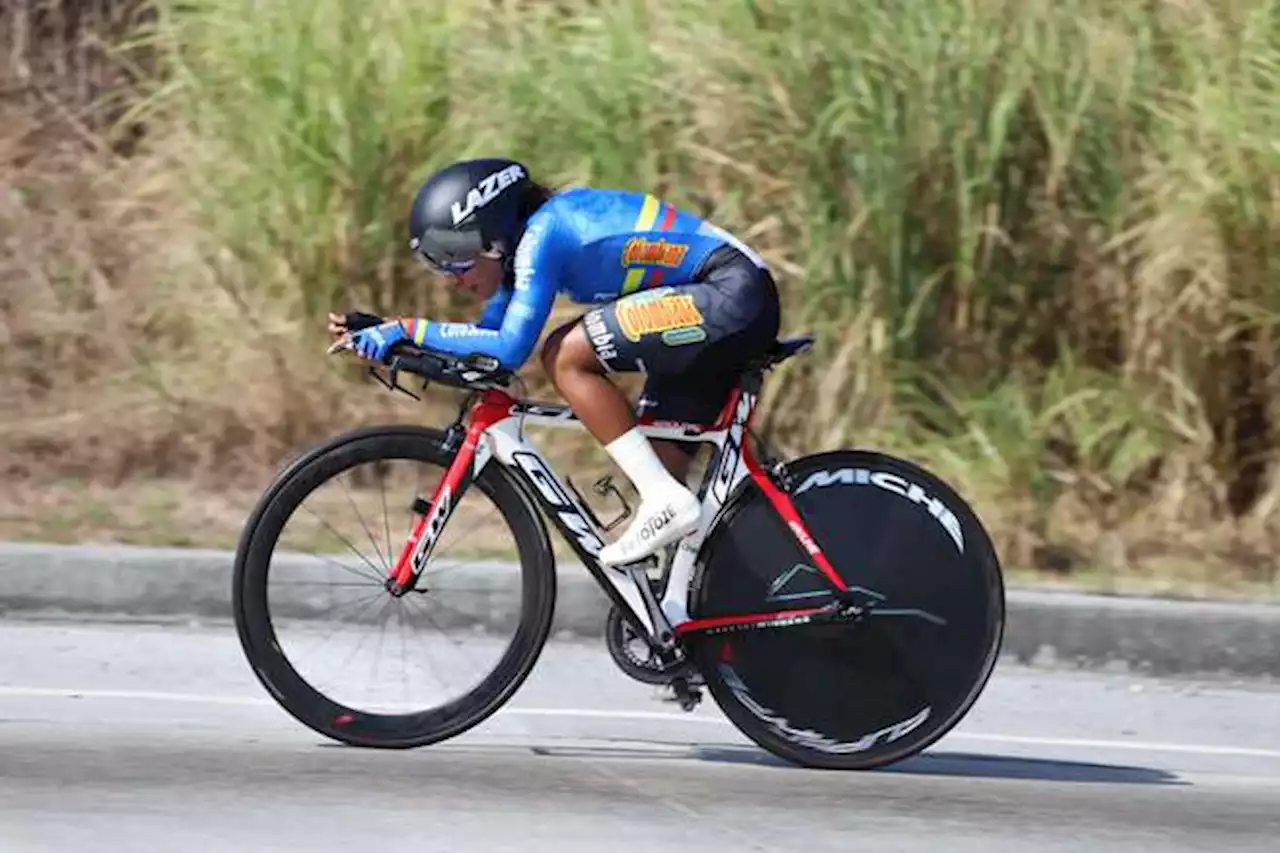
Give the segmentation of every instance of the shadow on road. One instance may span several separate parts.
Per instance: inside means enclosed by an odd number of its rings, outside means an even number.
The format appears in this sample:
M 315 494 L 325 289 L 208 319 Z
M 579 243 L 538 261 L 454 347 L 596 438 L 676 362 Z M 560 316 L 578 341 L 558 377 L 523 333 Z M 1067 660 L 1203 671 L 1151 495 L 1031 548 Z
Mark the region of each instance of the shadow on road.
M 1164 770 L 1133 766 L 1066 761 L 1055 759 L 1040 759 L 966 753 L 936 752 L 917 756 L 881 770 L 880 772 L 984 778 L 1020 779 L 1059 782 L 1088 782 L 1175 785 L 1186 784 L 1174 774 Z
M 1113 783 L 1159 785 L 1182 785 L 1187 784 L 1169 771 L 1143 767 L 955 752 L 929 752 L 871 772 L 916 775 L 1068 782 Z M 535 754 L 550 757 L 592 757 L 604 759 L 675 759 L 774 767 L 802 772 L 813 772 L 788 763 L 762 750 L 746 746 L 710 746 L 671 744 L 669 749 L 640 748 L 626 746 L 534 747 Z

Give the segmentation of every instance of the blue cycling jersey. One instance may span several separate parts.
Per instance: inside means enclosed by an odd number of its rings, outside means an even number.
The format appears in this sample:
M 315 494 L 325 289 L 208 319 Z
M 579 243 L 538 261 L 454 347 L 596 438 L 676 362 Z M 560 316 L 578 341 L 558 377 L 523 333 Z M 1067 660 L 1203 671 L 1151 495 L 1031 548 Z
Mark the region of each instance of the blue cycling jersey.
M 607 302 L 640 290 L 691 282 L 705 259 L 719 247 L 730 244 L 763 268 L 760 257 L 727 231 L 650 195 L 626 191 L 577 188 L 554 195 L 530 218 L 514 257 L 514 287 L 501 289 L 487 303 L 478 323 L 430 322 L 420 343 L 431 349 L 460 356 L 475 353 L 496 357 L 504 369 L 515 370 L 525 363 L 536 344 L 559 292 L 580 304 Z

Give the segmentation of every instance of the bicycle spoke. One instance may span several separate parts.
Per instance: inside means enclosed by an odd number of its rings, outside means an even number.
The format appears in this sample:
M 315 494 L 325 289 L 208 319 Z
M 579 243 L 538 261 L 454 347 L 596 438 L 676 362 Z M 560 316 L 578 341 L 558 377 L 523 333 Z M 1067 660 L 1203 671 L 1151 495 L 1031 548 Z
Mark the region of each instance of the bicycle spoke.
M 380 589 L 357 597 L 349 599 L 340 604 L 333 605 L 325 612 L 336 616 L 350 613 L 354 615 L 363 612 L 370 605 L 385 597 L 389 597 L 385 591 Z M 352 622 L 358 624 L 358 620 L 351 620 L 341 619 L 340 622 L 344 627 Z
M 432 616 L 430 612 L 431 606 L 425 604 L 420 612 L 423 617 L 436 631 L 456 648 L 462 649 L 462 642 L 448 632 L 442 629 Z M 450 610 L 455 613 L 461 612 L 443 605 L 443 609 Z M 442 607 L 439 602 L 435 602 L 433 606 Z M 464 656 L 470 657 L 470 655 L 464 652 Z M 474 658 L 469 661 L 474 664 Z M 407 602 L 410 599 L 401 599 Z M 470 614 L 462 613 L 465 616 Z
M 315 517 L 315 518 L 350 550 L 358 556 L 369 568 L 373 573 L 372 577 L 379 577 L 383 573 L 371 561 L 344 536 L 340 533 L 324 519 L 304 504 L 300 507 Z M 318 557 L 324 557 L 317 553 L 312 554 Z
M 408 673 L 408 660 L 407 645 L 405 636 L 404 613 L 404 606 L 398 601 L 395 609 L 398 635 L 400 639 L 401 653 L 401 696 L 403 704 L 407 707 L 409 706 Z
M 351 490 L 346 486 L 346 476 L 354 469 L 349 469 L 342 477 L 338 478 L 343 489 L 343 491 L 356 514 L 375 552 L 383 564 L 383 570 L 389 568 L 389 563 L 383 556 L 377 547 L 375 537 L 364 518 L 351 494 Z
M 471 534 L 480 528 L 486 519 L 482 517 L 481 519 L 460 530 L 454 539 L 454 543 L 468 541 Z M 433 551 L 432 557 L 428 565 L 436 564 L 438 558 L 443 557 L 448 554 L 453 543 L 448 545 L 438 546 Z M 449 569 L 468 561 L 459 560 L 450 564 Z M 424 570 L 424 576 L 429 574 L 437 575 L 445 569 L 434 572 Z
M 382 657 L 382 652 L 386 633 L 387 619 L 383 619 L 380 624 L 377 647 L 374 654 L 370 672 L 370 684 L 376 682 L 376 677 L 379 663 Z M 380 614 L 384 613 L 394 599 L 389 597 Z M 366 691 L 366 698 L 368 694 Z
M 357 615 L 369 612 L 372 606 L 377 604 L 380 599 L 384 601 L 390 598 L 384 594 L 380 596 L 376 594 L 362 597 L 353 602 L 349 602 L 330 612 L 337 612 L 345 610 L 349 607 L 355 607 L 353 613 Z M 327 646 L 331 640 L 345 631 L 348 626 L 347 623 L 343 623 L 341 628 L 326 635 L 319 645 L 307 647 L 314 654 Z M 358 618 L 353 624 L 359 624 Z
M 366 581 L 362 583 L 356 582 L 330 582 L 308 581 L 279 581 L 278 583 L 283 586 L 324 587 L 338 587 L 345 588 L 349 587 L 364 588 L 376 586 L 379 590 L 383 590 L 383 582 L 380 578 L 372 581 Z
M 431 646 L 423 634 L 417 634 L 423 649 L 428 668 L 437 685 L 447 688 L 446 679 L 441 678 L 441 675 L 435 664 Z M 408 599 L 398 599 L 400 605 L 399 612 L 412 631 L 415 627 L 413 617 L 415 611 L 410 607 Z
M 392 558 L 392 551 L 390 539 L 390 524 L 387 506 L 385 483 L 385 478 L 379 478 L 380 495 L 382 504 L 384 523 L 384 527 L 386 550 L 389 562 Z
M 312 551 L 307 551 L 306 554 L 333 565 L 347 573 L 352 574 L 363 579 L 369 584 L 381 586 L 385 579 L 377 574 L 368 574 L 353 566 L 346 565 L 327 555 Z
M 470 564 L 472 561 L 461 560 L 443 561 L 438 562 L 433 558 L 420 576 L 423 581 L 433 581 L 451 570 Z
M 322 561 L 333 565 L 347 573 L 352 574 L 365 580 L 366 584 L 379 585 L 383 583 L 384 579 L 376 574 L 366 574 L 356 567 L 346 565 L 327 555 L 314 551 L 299 551 L 302 553 Z
M 363 637 L 352 652 L 343 662 L 342 669 L 345 670 L 357 653 L 364 645 L 365 640 Z M 387 597 L 382 603 L 378 610 L 378 614 L 383 613 L 390 604 L 391 598 Z M 366 690 L 365 697 L 368 695 Z

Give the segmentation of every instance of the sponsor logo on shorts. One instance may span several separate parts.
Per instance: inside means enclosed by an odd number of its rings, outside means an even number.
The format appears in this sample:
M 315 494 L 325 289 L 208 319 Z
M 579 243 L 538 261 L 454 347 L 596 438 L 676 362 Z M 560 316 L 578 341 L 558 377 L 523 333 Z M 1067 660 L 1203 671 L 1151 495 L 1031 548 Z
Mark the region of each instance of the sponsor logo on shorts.
M 669 346 L 677 346 L 704 341 L 707 336 L 705 330 L 701 327 L 692 327 L 665 331 L 662 336 L 663 343 Z
M 681 265 L 689 248 L 688 244 L 669 242 L 664 239 L 653 241 L 638 237 L 634 237 L 627 242 L 622 253 L 622 266 L 645 265 L 661 266 L 673 268 Z
M 617 322 L 624 335 L 633 342 L 639 341 L 645 334 L 662 333 L 677 330 L 688 330 L 687 334 L 692 335 L 695 331 L 705 333 L 702 329 L 704 318 L 698 309 L 692 296 L 684 294 L 668 294 L 653 298 L 629 299 L 619 302 L 615 309 Z
M 589 339 L 599 358 L 607 365 L 617 358 L 618 354 L 614 342 L 615 335 L 609 330 L 604 322 L 601 309 L 596 309 L 587 313 L 584 318 L 584 327 Z

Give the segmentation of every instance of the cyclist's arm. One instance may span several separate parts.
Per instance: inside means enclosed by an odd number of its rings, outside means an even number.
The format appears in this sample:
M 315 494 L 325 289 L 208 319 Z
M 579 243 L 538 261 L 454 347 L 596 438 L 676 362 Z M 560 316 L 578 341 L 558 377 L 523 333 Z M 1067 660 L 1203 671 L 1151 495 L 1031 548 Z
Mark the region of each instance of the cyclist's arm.
M 513 291 L 503 287 L 486 302 L 481 316 L 475 325 L 487 329 L 496 329 L 500 328 L 512 296 Z
M 516 280 L 498 328 L 485 328 L 480 324 L 413 321 L 411 335 L 416 343 L 433 351 L 462 356 L 475 353 L 495 357 L 504 369 L 516 370 L 527 360 L 536 344 L 551 310 L 557 290 L 556 271 L 553 264 L 554 221 L 532 223 L 518 249 L 515 261 Z

